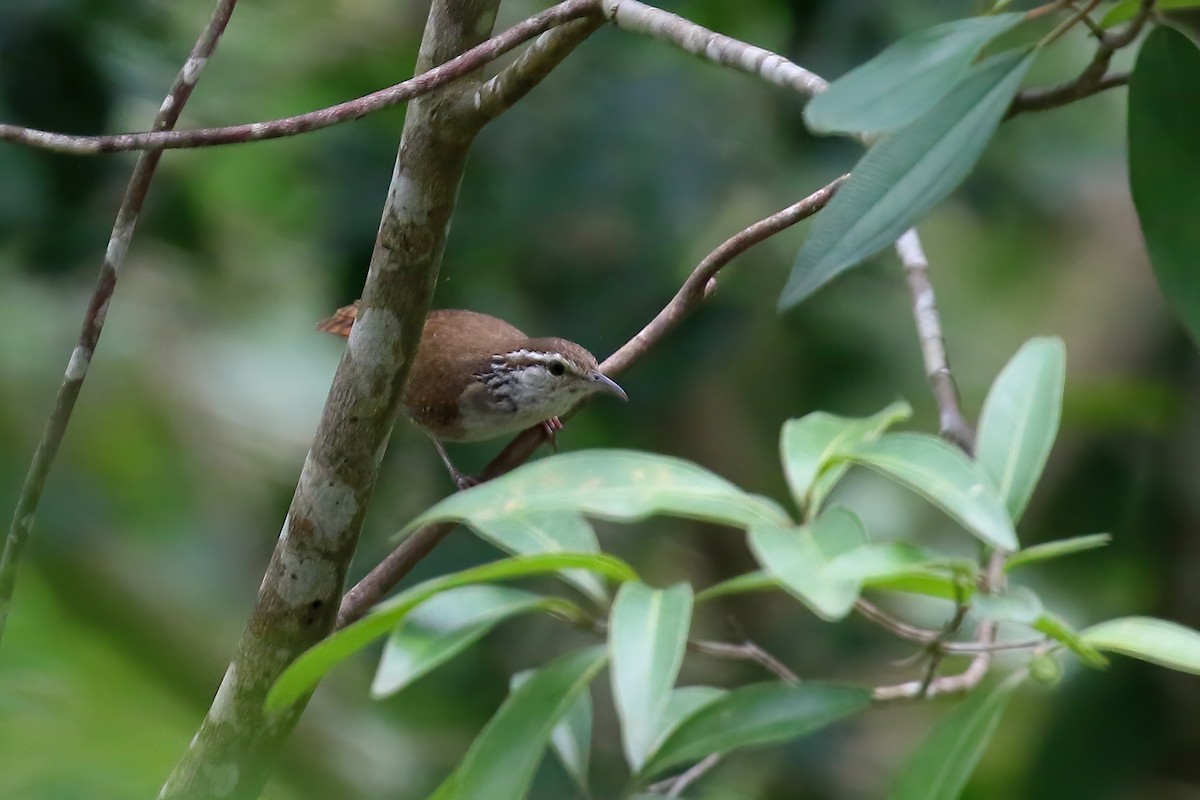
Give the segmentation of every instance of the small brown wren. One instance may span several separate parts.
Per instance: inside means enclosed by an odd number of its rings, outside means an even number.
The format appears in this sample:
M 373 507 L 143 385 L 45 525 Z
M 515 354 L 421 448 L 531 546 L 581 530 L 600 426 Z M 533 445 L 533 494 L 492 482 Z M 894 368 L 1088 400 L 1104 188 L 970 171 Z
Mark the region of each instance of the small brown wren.
M 601 391 L 628 400 L 623 388 L 599 371 L 595 357 L 581 345 L 559 338 L 530 338 L 502 319 L 468 310 L 446 309 L 432 311 L 427 318 L 402 399 L 403 413 L 430 436 L 456 485 L 463 490 L 478 482 L 454 468 L 442 442 L 473 442 L 513 434 L 534 425 L 543 424 L 552 438 L 562 425 L 558 418 L 584 397 Z M 318 330 L 348 337 L 358 313 L 358 302 L 339 309 L 333 316 L 317 325 Z

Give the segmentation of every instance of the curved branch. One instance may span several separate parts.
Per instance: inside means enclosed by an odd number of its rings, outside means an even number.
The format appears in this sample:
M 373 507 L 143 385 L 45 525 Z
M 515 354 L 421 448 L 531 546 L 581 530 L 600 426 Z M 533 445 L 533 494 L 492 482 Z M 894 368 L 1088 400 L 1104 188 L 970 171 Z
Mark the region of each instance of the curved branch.
M 138 223 L 148 190 L 162 155 L 162 150 L 153 150 L 143 154 L 136 162 L 115 220 L 97 282 L 88 306 L 77 344 L 72 353 L 54 404 L 28 469 L 0 557 L 0 639 L 3 634 L 15 586 L 16 570 L 31 532 L 46 481 L 69 424 L 77 399 L 103 329 L 110 301 L 132 237 Z M 167 131 L 174 126 L 193 91 L 209 58 L 215 50 L 238 0 L 219 0 L 210 19 L 167 93 L 153 122 L 154 131 Z
M 565 0 L 468 50 L 401 83 L 359 98 L 315 111 L 275 120 L 214 128 L 120 134 L 104 136 L 75 136 L 26 128 L 0 122 L 0 139 L 67 154 L 86 155 L 136 150 L 193 148 L 267 140 L 296 135 L 359 119 L 375 111 L 400 104 L 429 93 L 479 69 L 524 42 L 566 22 L 596 13 L 596 0 Z

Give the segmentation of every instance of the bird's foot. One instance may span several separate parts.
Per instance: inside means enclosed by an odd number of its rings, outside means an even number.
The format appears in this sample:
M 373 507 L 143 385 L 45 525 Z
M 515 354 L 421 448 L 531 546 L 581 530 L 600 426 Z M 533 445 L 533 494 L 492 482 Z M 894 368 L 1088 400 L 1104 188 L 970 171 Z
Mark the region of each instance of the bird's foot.
M 562 430 L 564 426 L 561 420 L 557 416 L 543 421 L 542 426 L 546 433 L 547 441 L 551 447 L 552 451 L 558 453 L 557 442 L 557 433 Z
M 459 491 L 464 491 L 480 484 L 481 480 L 479 478 L 459 472 L 456 468 L 449 473 L 452 479 Z

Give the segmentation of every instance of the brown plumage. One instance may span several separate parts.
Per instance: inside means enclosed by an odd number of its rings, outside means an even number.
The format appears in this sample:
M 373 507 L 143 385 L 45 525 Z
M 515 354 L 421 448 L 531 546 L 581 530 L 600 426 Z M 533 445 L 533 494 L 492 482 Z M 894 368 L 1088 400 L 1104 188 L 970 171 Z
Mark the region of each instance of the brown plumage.
M 426 321 L 402 401 L 405 414 L 432 437 L 460 487 L 466 479 L 453 468 L 439 441 L 476 441 L 514 433 L 541 422 L 552 432 L 562 426 L 556 418 L 589 393 L 605 392 L 626 398 L 619 386 L 600 373 L 594 356 L 578 344 L 559 338 L 529 338 L 521 330 L 495 317 L 467 310 L 447 309 L 432 311 Z M 348 337 L 358 313 L 357 303 L 344 307 L 317 326 L 319 330 Z

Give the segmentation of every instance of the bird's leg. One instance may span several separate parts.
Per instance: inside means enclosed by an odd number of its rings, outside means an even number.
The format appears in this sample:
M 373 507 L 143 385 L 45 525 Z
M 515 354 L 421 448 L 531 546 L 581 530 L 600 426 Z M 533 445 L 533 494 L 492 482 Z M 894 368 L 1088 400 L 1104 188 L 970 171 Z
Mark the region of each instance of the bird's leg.
M 449 472 L 450 476 L 459 490 L 465 490 L 481 483 L 478 479 L 460 472 L 451 461 L 445 448 L 441 441 L 436 438 L 431 436 L 431 438 L 438 453 Z
M 542 422 L 542 426 L 546 433 L 547 440 L 553 452 L 557 454 L 557 442 L 556 437 L 558 432 L 562 430 L 564 426 L 561 420 L 556 416 Z

